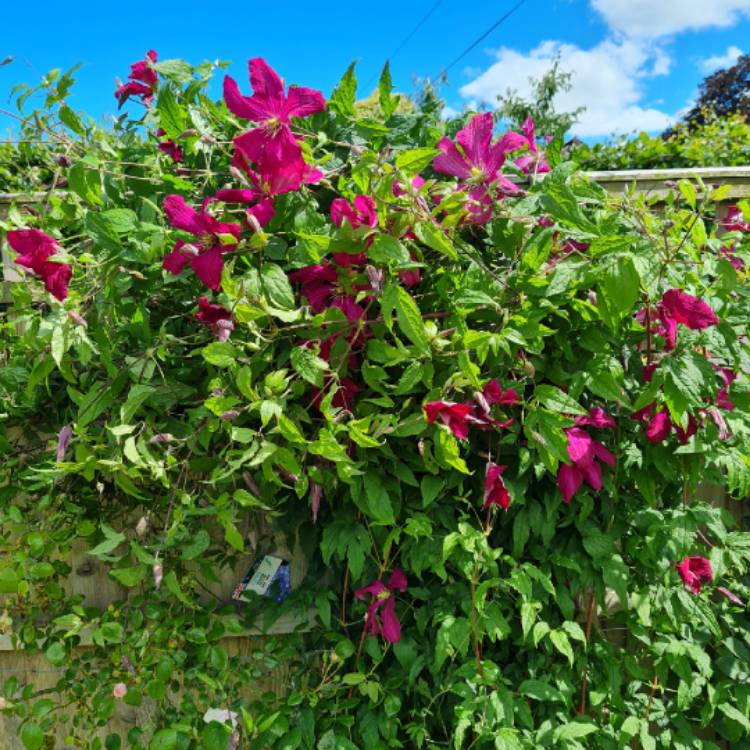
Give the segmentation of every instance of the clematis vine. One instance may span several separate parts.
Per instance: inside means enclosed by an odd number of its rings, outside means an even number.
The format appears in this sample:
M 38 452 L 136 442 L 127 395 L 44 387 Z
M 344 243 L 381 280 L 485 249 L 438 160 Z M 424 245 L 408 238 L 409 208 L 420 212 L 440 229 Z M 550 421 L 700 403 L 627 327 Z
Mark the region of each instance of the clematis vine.
M 510 496 L 502 478 L 502 474 L 508 466 L 496 464 L 490 461 L 487 465 L 486 469 L 484 487 L 484 498 L 483 507 L 486 509 L 496 505 L 507 511 L 510 501 Z
M 723 230 L 726 231 L 731 231 L 750 232 L 750 221 L 746 221 L 743 213 L 737 205 L 730 205 L 724 217 L 720 223 Z
M 200 322 L 209 327 L 216 337 L 218 341 L 223 342 L 228 340 L 235 327 L 231 312 L 219 304 L 210 302 L 206 297 L 199 298 L 199 310 L 196 314 L 196 319 Z
M 602 469 L 599 460 L 612 467 L 615 462 L 615 456 L 606 449 L 604 445 L 594 439 L 584 430 L 579 427 L 573 427 L 565 430 L 568 442 L 567 452 L 571 461 L 570 465 L 564 464 L 559 467 L 557 478 L 557 484 L 565 503 L 569 503 L 584 481 L 593 489 L 598 492 L 602 486 Z
M 702 587 L 702 583 L 712 581 L 713 575 L 710 563 L 707 558 L 700 556 L 686 556 L 681 562 L 676 564 L 677 570 L 686 588 L 696 595 L 700 593 Z
M 31 271 L 42 280 L 47 291 L 60 301 L 64 300 L 68 293 L 68 284 L 72 275 L 70 266 L 66 264 L 49 260 L 56 255 L 60 246 L 54 238 L 37 229 L 21 229 L 7 232 L 7 239 L 10 246 L 17 254 L 16 263 Z
M 206 198 L 199 212 L 188 206 L 183 198 L 177 195 L 170 195 L 165 198 L 163 206 L 168 219 L 172 226 L 194 235 L 195 243 L 187 243 L 181 240 L 177 241 L 171 253 L 165 257 L 162 264 L 165 270 L 178 276 L 188 264 L 198 278 L 208 287 L 214 290 L 218 289 L 223 267 L 222 255 L 236 247 L 240 232 L 240 225 L 236 223 L 222 223 L 208 213 L 207 207 L 215 198 Z
M 301 148 L 290 127 L 292 117 L 305 117 L 322 111 L 326 108 L 325 100 L 320 92 L 305 87 L 291 86 L 285 94 L 283 81 L 263 58 L 252 58 L 248 63 L 250 81 L 254 94 L 249 97 L 242 95 L 236 82 L 227 75 L 224 80 L 224 98 L 229 110 L 239 117 L 258 123 L 257 127 L 235 138 L 235 145 L 263 174 L 270 174 L 283 167 L 296 171 L 301 181 L 305 168 Z
M 507 132 L 496 143 L 492 143 L 494 123 L 492 113 L 476 114 L 465 127 L 456 133 L 455 142 L 446 136 L 437 143 L 437 148 L 444 152 L 433 159 L 433 167 L 436 171 L 459 178 L 462 189 L 467 191 L 469 198 L 467 206 L 469 212 L 468 223 L 485 224 L 491 217 L 494 200 L 503 196 L 517 194 L 520 190 L 514 183 L 500 173 L 507 154 L 528 145 L 525 137 L 512 131 Z
M 367 635 L 377 635 L 382 634 L 384 640 L 390 643 L 396 643 L 400 641 L 401 626 L 395 611 L 395 597 L 396 593 L 407 591 L 407 579 L 403 570 L 395 568 L 386 584 L 377 579 L 368 585 L 357 590 L 355 594 L 357 599 L 364 600 L 369 594 L 370 600 L 367 609 L 364 631 Z
M 153 101 L 155 88 L 158 78 L 157 74 L 153 67 L 158 58 L 156 51 L 151 50 L 146 53 L 145 59 L 132 64 L 128 82 L 118 86 L 114 94 L 118 101 L 118 108 L 122 106 L 127 99 L 132 96 L 138 96 L 146 107 L 150 107 Z

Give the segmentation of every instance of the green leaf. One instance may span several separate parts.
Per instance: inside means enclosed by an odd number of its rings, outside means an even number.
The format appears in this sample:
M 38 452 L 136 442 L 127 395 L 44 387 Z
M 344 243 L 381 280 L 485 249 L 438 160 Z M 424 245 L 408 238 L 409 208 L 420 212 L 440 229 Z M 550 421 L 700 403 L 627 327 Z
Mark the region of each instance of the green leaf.
M 401 242 L 389 235 L 383 234 L 378 234 L 368 250 L 368 256 L 373 262 L 383 264 L 392 261 L 398 263 L 408 263 L 410 259 L 409 253 Z
M 179 85 L 183 85 L 189 82 L 193 79 L 193 69 L 191 65 L 182 59 L 168 59 L 153 64 L 154 69 L 161 75 L 173 81 Z
M 564 699 L 559 691 L 547 683 L 537 680 L 530 680 L 523 681 L 517 690 L 520 694 L 538 701 L 547 702 L 557 702 L 564 703 Z
M 422 147 L 424 148 L 411 149 L 400 151 L 396 156 L 396 167 L 411 177 L 417 174 L 423 169 L 431 165 L 434 158 L 442 152 L 437 148 Z
M 549 638 L 555 648 L 567 658 L 571 666 L 573 665 L 574 659 L 573 649 L 567 636 L 562 630 L 552 630 L 549 634 Z
M 543 384 L 536 387 L 535 392 L 536 398 L 546 407 L 552 411 L 565 414 L 574 414 L 585 415 L 587 412 L 578 402 L 560 389 L 550 385 Z
M 80 118 L 71 108 L 66 105 L 63 105 L 59 108 L 58 115 L 62 123 L 78 135 L 83 135 L 85 131 L 84 124 Z
M 324 374 L 329 368 L 328 362 L 317 356 L 307 348 L 303 346 L 295 346 L 291 351 L 290 356 L 291 362 L 294 369 L 305 381 L 319 388 L 323 387 L 324 381 Z
M 280 266 L 274 263 L 266 263 L 261 266 L 260 275 L 260 279 L 264 295 L 271 306 L 281 310 L 295 310 L 297 306 L 294 293 L 286 273 Z
M 445 480 L 442 476 L 423 475 L 420 485 L 422 500 L 422 507 L 426 508 L 433 503 L 438 496 L 445 485 Z
M 225 523 L 224 527 L 225 533 L 225 541 L 238 551 L 243 552 L 245 548 L 244 539 L 233 523 Z
M 67 660 L 67 652 L 63 644 L 58 641 L 51 644 L 45 651 L 45 656 L 50 663 L 55 666 L 60 666 Z
M 102 192 L 100 177 L 99 166 L 95 159 L 89 157 L 85 157 L 71 166 L 68 172 L 68 188 L 89 204 L 98 206 L 103 204 L 101 196 Z
M 618 255 L 613 258 L 599 278 L 599 295 L 597 304 L 604 317 L 605 321 L 613 331 L 619 327 L 622 320 L 630 316 L 634 307 L 640 296 L 640 288 L 641 280 L 631 258 L 627 256 Z
M 353 117 L 355 113 L 354 105 L 356 100 L 357 81 L 355 73 L 356 62 L 352 62 L 335 88 L 328 103 L 331 108 L 341 114 L 348 117 Z
M 212 721 L 205 726 L 201 733 L 201 745 L 206 750 L 228 750 L 231 733 L 231 727 Z
M 18 593 L 18 589 L 20 581 L 16 572 L 13 568 L 7 567 L 2 567 L 0 570 L 0 593 L 11 593 L 13 594 Z
M 381 474 L 375 471 L 368 471 L 363 478 L 363 483 L 367 502 L 365 510 L 374 520 L 381 524 L 388 525 L 395 523 L 395 519 L 393 509 L 388 492 L 382 481 Z
M 184 110 L 178 102 L 170 86 L 162 86 L 159 92 L 157 102 L 156 109 L 159 116 L 159 123 L 169 139 L 176 140 L 186 130 L 186 114 Z
M 50 347 L 51 354 L 53 359 L 59 368 L 62 366 L 62 360 L 67 347 L 66 346 L 65 336 L 63 327 L 61 325 L 57 325 L 52 332 Z
M 555 730 L 555 741 L 557 742 L 569 740 L 573 740 L 590 735 L 598 731 L 597 725 L 590 721 L 580 720 L 567 723 L 560 726 Z
M 171 728 L 165 728 L 157 731 L 153 736 L 149 744 L 149 750 L 173 750 L 177 747 L 178 737 L 177 731 Z
M 230 343 L 217 341 L 211 343 L 202 349 L 202 355 L 206 362 L 220 368 L 226 368 L 233 365 L 239 353 Z
M 436 226 L 431 222 L 423 222 L 415 225 L 414 230 L 416 235 L 421 242 L 431 249 L 442 254 L 452 260 L 458 260 L 458 253 L 453 244 L 441 228 Z
M 392 80 L 388 61 L 385 62 L 378 84 L 379 103 L 383 114 L 383 119 L 386 123 L 390 117 L 398 106 L 399 100 L 399 96 L 391 96 L 392 88 Z
M 188 537 L 188 541 L 181 546 L 180 550 L 182 559 L 187 560 L 191 560 L 196 558 L 204 552 L 210 545 L 210 536 L 206 530 L 200 529 L 193 535 Z
M 131 588 L 139 584 L 145 578 L 146 572 L 146 565 L 138 565 L 136 566 L 109 570 L 109 575 L 125 587 Z
M 400 329 L 414 345 L 424 353 L 429 353 L 429 342 L 420 311 L 414 300 L 401 286 L 397 286 L 395 305 L 397 320 Z
M 125 534 L 120 532 L 115 531 L 102 523 L 102 530 L 105 536 L 105 540 L 88 551 L 88 554 L 95 557 L 103 557 L 117 548 L 120 544 L 126 540 Z
M 628 607 L 628 585 L 629 571 L 622 558 L 619 554 L 614 554 L 610 557 L 602 560 L 602 571 L 604 583 L 615 591 L 624 610 Z
M 23 725 L 20 731 L 20 738 L 25 750 L 39 750 L 44 742 L 44 733 L 38 724 L 31 722 Z

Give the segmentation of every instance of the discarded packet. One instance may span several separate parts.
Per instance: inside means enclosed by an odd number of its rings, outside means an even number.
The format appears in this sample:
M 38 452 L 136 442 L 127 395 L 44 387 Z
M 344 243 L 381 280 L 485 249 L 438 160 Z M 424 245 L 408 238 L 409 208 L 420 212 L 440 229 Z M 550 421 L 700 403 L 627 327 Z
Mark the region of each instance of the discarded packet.
M 236 600 L 247 600 L 246 592 L 251 591 L 259 595 L 271 598 L 278 602 L 284 601 L 291 591 L 290 564 L 282 558 L 270 555 L 265 555 L 257 558 L 243 579 L 233 592 L 232 598 Z

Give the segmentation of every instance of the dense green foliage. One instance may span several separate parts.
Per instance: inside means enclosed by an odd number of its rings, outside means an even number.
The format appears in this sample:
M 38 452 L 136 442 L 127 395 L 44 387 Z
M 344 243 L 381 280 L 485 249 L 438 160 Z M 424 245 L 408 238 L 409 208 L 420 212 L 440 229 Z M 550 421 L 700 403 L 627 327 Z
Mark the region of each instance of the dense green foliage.
M 745 166 L 750 164 L 750 126 L 742 115 L 718 116 L 707 112 L 704 122 L 698 125 L 682 124 L 675 126 L 668 134 L 651 136 L 643 132 L 636 136 L 625 136 L 609 141 L 592 145 L 583 144 L 577 145 L 571 150 L 571 156 L 583 169 L 594 170 L 646 169 L 693 167 Z
M 165 750 L 413 748 L 718 748 L 719 737 L 750 748 L 750 620 L 747 614 L 750 538 L 725 510 L 695 498 L 700 483 L 714 483 L 741 500 L 750 491 L 749 292 L 742 262 L 749 259 L 746 233 L 717 239 L 712 221 L 721 189 L 700 194 L 685 180 L 658 215 L 636 197 L 616 203 L 549 144 L 550 173 L 516 196 L 492 201 L 485 221 L 468 222 L 467 196 L 486 175 L 472 173 L 466 190 L 431 167 L 445 129 L 434 98 L 398 112 L 385 76 L 370 118 L 357 116 L 354 69 L 347 72 L 323 111 L 295 123 L 307 160 L 325 173 L 320 182 L 274 197 L 276 215 L 263 229 L 243 223 L 240 243 L 226 255 L 217 301 L 232 312 L 235 328 L 224 342 L 194 318 L 198 297 L 209 293 L 191 272 L 167 274 L 161 264 L 180 236 L 161 210 L 166 195 L 178 193 L 194 208 L 222 187 L 240 187 L 231 141 L 248 126 L 204 93 L 215 68 L 160 61 L 155 106 L 106 130 L 65 106 L 69 77 L 47 83 L 47 107 L 27 122 L 23 137 L 50 141 L 49 169 L 68 182 L 41 213 L 12 209 L 3 228 L 38 227 L 57 239 L 72 270 L 69 295 L 59 303 L 34 279 L 13 286 L 13 300 L 0 322 L 0 590 L 6 594 L 2 626 L 18 646 L 63 670 L 53 693 L 8 677 L 3 686 L 4 714 L 20 720 L 19 736 L 27 750 L 71 746 Z M 220 574 L 244 575 L 249 555 L 280 537 L 307 557 L 306 576 L 281 605 L 260 596 L 242 605 L 207 594 Z M 615 427 L 581 427 L 614 455 L 598 493 L 585 483 L 566 505 L 556 479 L 570 463 L 570 430 L 597 407 L 613 417 Z M 81 543 L 122 587 L 119 601 L 98 609 L 68 595 L 69 552 Z M 354 322 L 332 303 L 314 313 L 291 274 L 309 266 L 331 267 L 333 254 L 367 255 L 366 263 L 339 264 L 330 294 L 354 295 L 365 314 Z M 353 592 L 399 568 L 407 574 L 407 590 L 382 594 L 402 625 L 399 640 L 365 636 L 366 606 Z M 494 380 L 520 397 L 491 407 L 498 429 L 481 417 L 463 441 L 439 419 L 428 425 L 423 405 L 440 401 L 490 409 L 481 393 Z M 699 329 L 680 324 L 675 348 L 667 347 L 653 324 L 668 289 L 680 289 L 713 309 L 720 322 Z M 249 656 L 230 656 L 222 637 L 252 625 L 264 627 L 283 614 L 313 618 L 309 631 L 270 639 Z M 377 219 L 356 228 L 331 222 L 331 202 L 372 196 Z M 652 403 L 693 436 L 650 441 L 644 421 L 630 416 Z M 709 558 L 713 577 L 697 593 L 684 587 L 675 566 L 688 555 Z M 483 506 L 487 462 L 503 466 L 510 507 Z M 147 708 L 148 719 L 121 736 L 103 730 L 121 702 Z M 252 689 L 279 662 L 289 663 L 288 692 L 282 697 Z M 159 127 L 185 154 L 179 165 L 157 148 Z M 237 712 L 237 728 L 202 719 L 210 707 Z M 222 221 L 245 219 L 237 204 L 211 204 Z M 736 408 L 717 408 L 721 392 Z M 728 387 L 716 367 L 736 377 Z M 70 444 L 58 434 L 70 424 Z M 93 644 L 77 649 L 84 632 Z M 426 184 L 408 186 L 418 172 Z

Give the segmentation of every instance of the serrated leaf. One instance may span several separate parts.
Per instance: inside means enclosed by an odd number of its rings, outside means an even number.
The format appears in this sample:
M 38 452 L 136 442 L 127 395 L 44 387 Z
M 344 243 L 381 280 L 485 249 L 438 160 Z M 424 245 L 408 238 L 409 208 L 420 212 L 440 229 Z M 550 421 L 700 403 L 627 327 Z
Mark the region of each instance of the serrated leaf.
M 186 114 L 184 110 L 178 102 L 170 86 L 162 86 L 158 95 L 156 109 L 159 116 L 159 123 L 169 139 L 175 140 L 186 130 Z
M 335 88 L 330 98 L 328 103 L 330 107 L 344 116 L 353 117 L 355 113 L 354 106 L 356 99 L 357 81 L 355 73 L 356 62 L 352 62 L 347 69 L 347 70 Z
M 429 342 L 420 311 L 415 301 L 402 287 L 396 286 L 395 306 L 398 325 L 402 333 L 416 346 L 425 353 L 429 353 Z
M 411 177 L 417 174 L 423 169 L 429 166 L 437 155 L 442 153 L 439 149 L 426 147 L 421 148 L 400 151 L 396 156 L 396 167 Z

